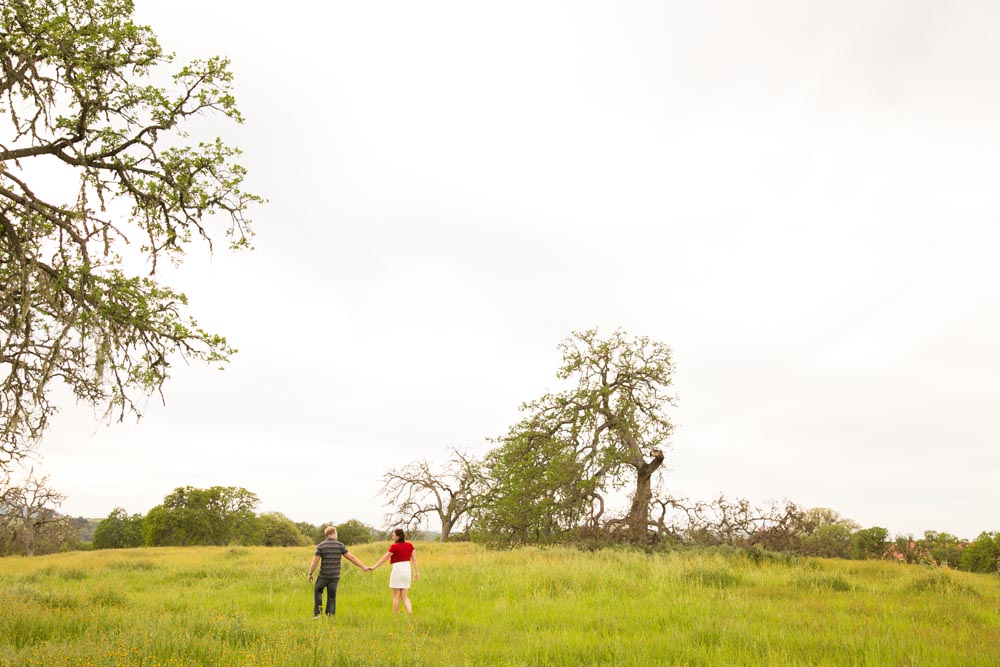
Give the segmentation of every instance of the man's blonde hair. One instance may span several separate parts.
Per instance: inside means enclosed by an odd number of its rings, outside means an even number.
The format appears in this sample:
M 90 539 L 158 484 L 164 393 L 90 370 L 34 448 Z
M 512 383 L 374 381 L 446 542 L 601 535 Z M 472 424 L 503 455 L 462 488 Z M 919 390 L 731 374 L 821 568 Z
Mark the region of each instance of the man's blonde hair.
M 336 526 L 331 525 L 325 528 L 324 533 L 327 537 L 333 536 L 337 534 L 337 530 Z

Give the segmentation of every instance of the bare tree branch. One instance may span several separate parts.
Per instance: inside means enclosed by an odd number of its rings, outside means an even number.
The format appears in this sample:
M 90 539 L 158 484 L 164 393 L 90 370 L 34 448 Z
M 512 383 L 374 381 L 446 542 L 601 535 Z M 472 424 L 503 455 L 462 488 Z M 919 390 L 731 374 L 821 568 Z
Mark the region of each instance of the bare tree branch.
M 392 523 L 400 523 L 412 528 L 423 525 L 431 518 L 436 518 L 441 524 L 442 541 L 446 541 L 456 528 L 466 520 L 477 505 L 481 480 L 480 463 L 466 452 L 451 448 L 448 458 L 441 468 L 435 469 L 425 460 L 415 461 L 399 469 L 392 469 L 385 473 L 381 492 L 387 499 L 386 505 L 392 507 L 394 511 L 386 517 Z
M 0 521 L 12 535 L 15 542 L 19 543 L 25 555 L 30 556 L 34 555 L 37 534 L 44 526 L 65 520 L 55 511 L 65 499 L 65 495 L 51 488 L 48 476 L 37 477 L 32 467 L 23 483 L 6 488 L 0 496 Z

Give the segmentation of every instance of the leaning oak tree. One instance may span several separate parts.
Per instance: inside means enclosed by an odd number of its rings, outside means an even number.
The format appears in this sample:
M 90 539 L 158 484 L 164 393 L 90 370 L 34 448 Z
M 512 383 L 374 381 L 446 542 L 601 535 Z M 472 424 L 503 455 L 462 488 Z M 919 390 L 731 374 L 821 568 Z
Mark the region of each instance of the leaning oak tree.
M 618 522 L 624 525 L 629 542 L 644 542 L 649 538 L 652 477 L 664 461 L 663 447 L 673 428 L 665 409 L 676 401 L 669 392 L 673 369 L 670 347 L 643 337 L 629 337 L 619 329 L 606 339 L 599 338 L 596 330 L 575 332 L 560 345 L 563 363 L 556 376 L 575 385 L 565 391 L 548 394 L 521 407 L 527 416 L 510 430 L 499 451 L 515 455 L 522 466 L 537 460 L 539 473 L 551 472 L 554 461 L 566 474 L 558 475 L 557 486 L 540 496 L 533 490 L 519 499 L 516 490 L 505 498 L 511 507 L 542 503 L 580 518 L 582 510 L 589 507 L 586 522 L 597 526 L 605 510 L 605 496 L 609 490 L 630 487 L 630 508 Z M 523 475 L 525 480 L 537 480 L 539 476 Z M 494 477 L 503 477 L 503 469 Z
M 234 161 L 240 152 L 218 139 L 186 146 L 187 120 L 210 111 L 242 123 L 232 92 L 228 61 L 218 57 L 180 67 L 164 88 L 153 83 L 173 56 L 163 51 L 150 28 L 132 23 L 133 3 L 128 0 L 5 0 L 0 7 L 0 469 L 7 469 L 41 436 L 55 408 L 49 397 L 55 380 L 62 380 L 80 400 L 105 408 L 110 418 L 136 413 L 136 399 L 163 388 L 171 359 L 184 358 L 223 363 L 233 351 L 224 338 L 202 330 L 187 312 L 186 297 L 155 279 L 163 260 L 179 264 L 189 243 L 201 240 L 211 249 L 213 236 L 225 236 L 233 247 L 249 247 L 248 207 L 262 199 L 240 189 L 246 171 Z

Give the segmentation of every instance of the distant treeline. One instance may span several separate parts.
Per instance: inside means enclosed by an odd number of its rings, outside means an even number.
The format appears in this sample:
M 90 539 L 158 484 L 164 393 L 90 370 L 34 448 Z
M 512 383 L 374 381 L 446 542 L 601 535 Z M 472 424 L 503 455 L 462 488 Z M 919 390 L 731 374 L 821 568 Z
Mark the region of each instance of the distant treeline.
M 256 513 L 259 500 L 256 494 L 243 488 L 218 486 L 202 489 L 188 486 L 176 488 L 146 514 L 130 514 L 123 508 L 116 508 L 103 520 L 62 516 L 50 509 L 45 512 L 34 511 L 28 514 L 0 502 L 0 555 L 36 555 L 89 548 L 109 549 L 145 546 L 200 546 L 237 544 L 251 546 L 308 546 L 324 539 L 323 531 L 327 524 L 317 525 L 306 522 L 295 522 L 278 512 Z M 389 532 L 371 528 L 355 518 L 337 524 L 340 539 L 348 544 L 361 544 L 379 540 L 389 541 Z
M 902 534 L 891 538 L 887 529 L 880 527 L 865 528 L 827 508 L 803 509 L 788 501 L 761 509 L 744 500 L 732 500 L 721 496 L 710 502 L 693 502 L 673 498 L 659 502 L 652 541 L 644 547 L 652 550 L 726 546 L 745 550 L 751 554 L 774 553 L 845 559 L 886 559 L 906 563 L 953 568 L 972 572 L 993 573 L 1000 571 L 1000 532 L 984 532 L 972 541 L 943 532 L 927 531 L 920 538 Z M 390 540 L 389 531 L 373 528 L 356 519 L 320 524 L 296 522 L 277 512 L 255 513 L 260 501 L 256 494 L 242 487 L 216 486 L 204 489 L 188 486 L 176 488 L 146 514 L 130 514 L 118 507 L 102 520 L 53 515 L 46 521 L 24 522 L 12 506 L 0 506 L 0 555 L 41 554 L 80 549 L 110 549 L 146 546 L 307 546 L 322 541 L 324 527 L 336 524 L 341 542 L 351 545 Z M 560 544 L 592 549 L 628 543 L 610 522 L 610 529 L 581 525 L 519 544 Z M 450 539 L 471 540 L 495 547 L 513 546 L 478 528 L 473 521 L 464 531 L 450 534 Z M 416 538 L 440 539 L 440 533 L 421 533 Z
M 255 513 L 259 500 L 255 493 L 240 487 L 216 486 L 204 489 L 187 486 L 177 488 L 165 497 L 163 503 L 152 508 L 146 515 L 128 514 L 121 508 L 116 508 L 97 526 L 93 540 L 93 548 L 100 549 L 146 546 L 198 546 L 238 544 L 249 546 L 306 546 L 322 541 L 325 525 L 316 525 L 306 522 L 296 522 L 278 512 Z M 341 541 L 350 544 L 361 544 L 387 538 L 387 533 L 370 527 L 355 519 L 337 524 Z
M 880 527 L 864 528 L 826 508 L 803 509 L 791 502 L 775 503 L 768 507 L 757 507 L 745 500 L 732 500 L 721 496 L 710 502 L 693 502 L 672 498 L 660 503 L 652 549 L 672 549 L 690 546 L 729 546 L 757 553 L 764 552 L 844 559 L 885 559 L 907 563 L 940 566 L 975 572 L 997 573 L 1000 566 L 1000 533 L 985 532 L 973 541 L 942 532 L 926 531 L 920 539 L 907 534 L 891 538 L 887 529 Z M 258 496 L 243 488 L 218 486 L 205 489 L 178 487 L 145 515 L 129 515 L 119 507 L 97 525 L 91 546 L 96 549 L 144 546 L 244 545 L 279 546 L 305 546 L 322 541 L 325 526 L 293 521 L 278 512 L 255 514 Z M 559 533 L 559 539 L 537 543 L 575 545 L 582 548 L 600 548 L 623 543 L 622 534 L 612 530 L 581 526 Z M 352 519 L 337 524 L 340 540 L 350 546 L 390 538 L 389 533 Z M 498 547 L 495 537 L 472 527 L 465 532 L 451 535 L 452 539 L 469 539 Z

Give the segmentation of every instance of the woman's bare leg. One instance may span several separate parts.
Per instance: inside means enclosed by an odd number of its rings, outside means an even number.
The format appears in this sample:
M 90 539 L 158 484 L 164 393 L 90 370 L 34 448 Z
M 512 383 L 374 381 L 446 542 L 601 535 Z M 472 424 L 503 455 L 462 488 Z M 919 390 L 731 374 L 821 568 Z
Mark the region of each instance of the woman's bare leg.
M 393 601 L 392 605 L 394 614 L 398 614 L 400 607 L 400 601 L 401 593 L 404 589 L 397 589 L 392 589 L 393 597 Z
M 412 614 L 412 605 L 410 600 L 408 596 L 408 589 L 400 589 L 402 601 L 405 608 L 407 612 Z

